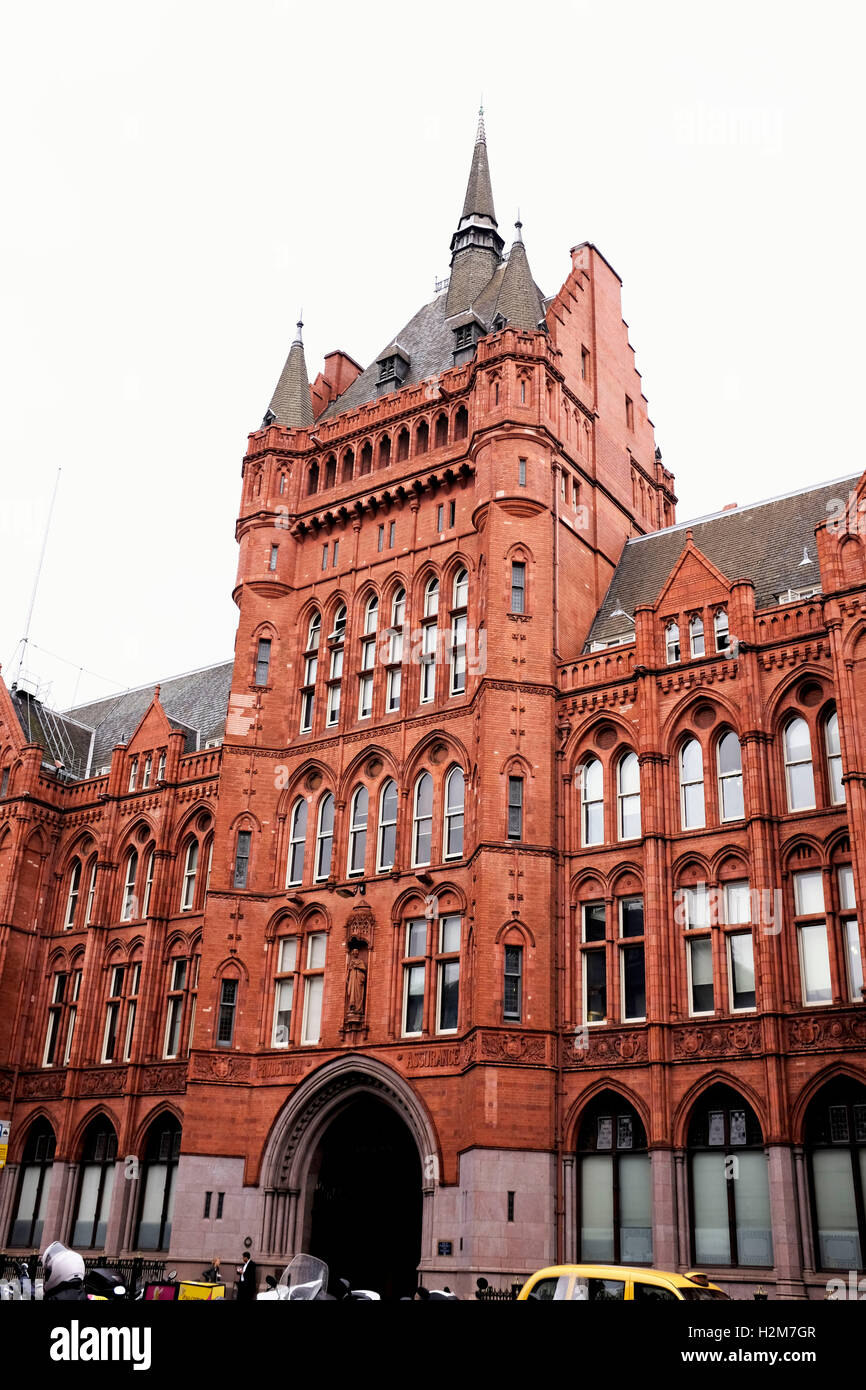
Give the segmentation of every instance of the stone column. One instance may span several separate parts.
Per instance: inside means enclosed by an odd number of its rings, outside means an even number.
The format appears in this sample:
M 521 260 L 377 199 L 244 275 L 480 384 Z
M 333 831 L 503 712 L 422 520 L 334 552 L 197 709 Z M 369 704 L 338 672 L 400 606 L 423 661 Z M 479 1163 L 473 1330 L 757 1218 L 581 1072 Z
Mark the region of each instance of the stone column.
M 110 1208 L 106 1227 L 105 1250 L 108 1255 L 118 1254 L 124 1244 L 123 1237 L 129 1190 L 133 1184 L 132 1180 L 125 1177 L 126 1164 L 124 1159 L 117 1159 L 114 1170 L 114 1181 Z
M 806 1160 L 802 1147 L 796 1146 L 792 1149 L 796 1178 L 801 1242 L 803 1254 L 803 1273 L 813 1273 L 816 1268 L 816 1260 L 814 1248 L 810 1205 L 806 1172 Z
M 562 1157 L 562 1173 L 564 1208 L 564 1239 L 563 1254 L 565 1263 L 577 1263 L 577 1239 L 575 1197 L 575 1157 L 572 1153 Z
M 651 1150 L 651 1183 L 653 1246 L 653 1265 L 665 1269 L 674 1269 L 678 1261 L 677 1222 L 678 1209 L 682 1209 L 678 1201 L 677 1180 L 678 1173 L 672 1150 L 659 1148 Z
M 688 1268 L 690 1263 L 689 1254 L 690 1244 L 688 1226 L 688 1207 L 685 1166 L 686 1160 L 686 1151 L 677 1151 L 673 1154 L 674 1159 L 676 1178 L 677 1243 L 679 1255 L 678 1261 L 681 1268 Z
M 776 1297 L 784 1299 L 803 1299 L 807 1297 L 802 1275 L 803 1262 L 801 1254 L 799 1205 L 793 1151 L 789 1145 L 769 1145 L 767 1149 L 771 1223 L 776 1283 Z

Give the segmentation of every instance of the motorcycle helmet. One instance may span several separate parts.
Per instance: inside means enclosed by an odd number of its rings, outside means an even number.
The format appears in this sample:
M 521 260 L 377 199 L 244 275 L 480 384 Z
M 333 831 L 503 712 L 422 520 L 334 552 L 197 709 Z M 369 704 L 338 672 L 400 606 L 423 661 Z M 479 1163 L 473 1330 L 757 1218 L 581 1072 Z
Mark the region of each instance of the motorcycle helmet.
M 49 1295 L 61 1286 L 76 1280 L 83 1280 L 85 1272 L 84 1260 L 78 1253 L 66 1247 L 59 1241 L 55 1241 L 47 1247 L 41 1256 L 44 1274 L 43 1283 L 44 1294 Z

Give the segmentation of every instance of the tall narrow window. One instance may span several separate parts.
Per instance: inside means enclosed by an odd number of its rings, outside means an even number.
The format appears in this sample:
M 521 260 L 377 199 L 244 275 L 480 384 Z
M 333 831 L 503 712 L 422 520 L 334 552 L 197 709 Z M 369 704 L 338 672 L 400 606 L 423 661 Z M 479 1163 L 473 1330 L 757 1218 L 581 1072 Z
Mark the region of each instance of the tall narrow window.
M 424 918 L 410 920 L 407 924 L 403 968 L 403 992 L 402 1033 L 407 1036 L 421 1035 L 424 1027 L 424 1007 L 428 924 Z
M 133 758 L 130 763 L 130 767 L 128 787 L 128 792 L 134 792 L 136 788 L 138 768 L 138 758 Z
M 524 562 L 512 562 L 511 571 L 511 612 L 517 614 L 525 614 L 526 566 Z
M 523 802 L 524 778 L 517 776 L 508 776 L 507 838 L 520 841 L 523 837 Z
M 773 1262 L 768 1165 L 761 1128 L 756 1116 L 741 1096 L 726 1086 L 717 1085 L 704 1095 L 696 1107 L 689 1129 L 690 1172 L 694 1217 L 693 1256 L 698 1265 L 732 1265 L 772 1267 Z
M 66 1031 L 66 1040 L 63 1055 L 62 1065 L 67 1066 L 70 1060 L 77 1015 L 77 1010 L 82 974 L 82 969 L 75 969 L 72 974 L 72 979 Z
M 388 666 L 386 707 L 389 713 L 400 709 L 404 633 L 405 607 L 406 593 L 401 586 L 394 594 L 391 607 L 391 626 L 388 641 Z
M 677 623 L 672 622 L 667 625 L 665 632 L 666 652 L 666 660 L 667 664 L 678 664 L 681 658 L 680 645 L 680 638 L 679 627 Z
M 74 927 L 81 877 L 81 861 L 76 858 L 72 864 L 69 881 L 64 919 L 64 929 L 70 929 Z
M 344 650 L 343 646 L 336 646 L 331 649 L 330 660 L 330 673 L 329 677 L 326 722 L 327 726 L 331 727 L 337 725 L 339 720 L 341 697 L 341 684 L 343 672 Z
M 364 623 L 364 635 L 361 642 L 358 713 L 358 719 L 369 718 L 372 710 L 374 675 L 375 668 L 376 636 L 378 617 L 378 598 L 373 594 L 366 605 Z
M 589 902 L 581 906 L 582 928 L 582 944 L 581 957 L 583 984 L 583 1018 L 587 1024 L 605 1022 L 607 1017 L 606 916 L 604 902 Z
M 248 880 L 251 839 L 251 831 L 242 830 L 237 833 L 236 848 L 233 882 L 233 887 L 237 889 L 246 889 Z
M 66 970 L 54 973 L 52 984 L 51 1001 L 48 1012 L 48 1024 L 42 1062 L 42 1067 L 50 1067 L 56 1065 L 60 1039 L 62 1033 L 68 976 Z
M 430 774 L 425 772 L 419 776 L 415 785 L 413 819 L 413 866 L 422 866 L 431 864 L 433 793 L 433 782 Z
M 645 957 L 644 942 L 644 903 L 642 897 L 635 896 L 621 899 L 619 903 L 619 933 L 620 997 L 621 1017 L 623 1021 L 642 1021 L 646 1016 Z
M 279 941 L 278 946 L 272 1038 L 272 1047 L 288 1047 L 291 1039 L 291 1029 L 298 951 L 298 941 L 296 937 L 285 937 Z
M 276 545 L 271 545 L 269 557 L 269 570 L 272 572 L 276 571 L 278 558 L 279 547 Z
M 504 952 L 504 998 L 503 1017 L 506 1022 L 520 1022 L 522 1017 L 523 950 L 522 946 L 514 944 L 506 944 Z
M 319 1042 L 321 1035 L 325 959 L 327 938 L 325 933 L 314 933 L 307 938 L 307 959 L 304 977 L 304 1005 L 302 1035 L 302 1044 L 314 1044 Z
M 739 741 L 733 731 L 728 731 L 720 738 L 717 749 L 718 769 L 719 801 L 721 820 L 726 821 L 742 819 L 744 815 L 743 782 L 741 752 Z
M 582 844 L 586 846 L 602 844 L 604 839 L 603 769 L 600 760 L 593 758 L 584 763 L 580 771 L 580 783 Z
M 455 577 L 453 589 L 453 606 L 456 611 L 452 613 L 450 695 L 464 693 L 466 688 L 466 656 L 467 620 L 465 610 L 468 600 L 468 572 L 464 569 L 460 569 Z
M 690 620 L 689 625 L 690 647 L 692 657 L 701 657 L 705 655 L 705 645 L 704 626 L 702 618 L 698 615 L 694 615 Z
M 308 732 L 312 729 L 315 701 L 315 689 L 318 672 L 318 629 L 315 634 L 316 641 L 314 647 L 307 650 L 304 657 L 304 666 L 303 683 L 301 691 L 301 708 L 300 733 Z
M 830 799 L 833 804 L 845 804 L 845 793 L 842 778 L 842 766 L 838 719 L 838 714 L 834 711 L 827 719 L 825 725 L 825 741 L 830 792 Z
M 91 924 L 93 911 L 96 887 L 98 860 L 94 859 L 91 866 L 90 878 L 88 890 L 84 924 L 86 926 Z
M 424 603 L 424 618 L 422 635 L 420 702 L 425 703 L 432 701 L 435 695 L 436 663 L 438 640 L 437 617 L 438 613 L 439 581 L 433 577 L 428 580 L 425 588 Z
M 187 960 L 182 957 L 174 957 L 169 963 L 169 986 L 167 1000 L 166 1025 L 163 1054 L 165 1058 L 173 1058 L 180 1055 L 185 994 L 187 982 Z
M 331 793 L 327 793 L 320 802 L 318 820 L 315 875 L 316 881 L 326 880 L 330 876 L 333 838 L 334 818 L 334 800 Z
M 518 486 L 526 486 L 526 458 L 519 458 L 518 463 Z
M 785 726 L 784 735 L 785 766 L 788 807 L 790 811 L 813 809 L 815 805 L 814 782 L 810 733 L 806 721 L 800 717 L 795 717 Z
M 137 915 L 137 901 L 135 891 L 138 863 L 138 852 L 130 849 L 126 862 L 121 920 L 126 921 L 130 920 Z
M 461 568 L 455 576 L 453 584 L 453 607 L 456 609 L 465 608 L 468 603 L 468 573 L 465 568 Z
M 128 995 L 125 1032 L 122 1056 L 122 1060 L 126 1062 L 130 1061 L 134 1033 L 141 974 L 141 962 L 135 962 L 130 967 L 128 972 Z
M 216 1041 L 217 1045 L 227 1047 L 232 1046 L 234 1032 L 238 990 L 238 979 L 223 979 L 221 982 Z
M 817 869 L 793 874 L 796 924 L 799 947 L 803 1000 L 805 1004 L 818 1005 L 832 1003 L 832 986 L 825 909 L 823 878 L 821 870 Z
M 199 852 L 199 842 L 195 839 L 191 839 L 188 844 L 184 868 L 181 902 L 181 911 L 191 910 L 194 905 L 196 880 Z
M 271 639 L 262 639 L 258 641 L 255 675 L 255 685 L 260 686 L 266 686 L 268 682 L 271 650 Z
M 464 774 L 460 768 L 456 767 L 451 769 L 446 779 L 445 788 L 444 841 L 444 858 L 448 859 L 461 857 L 463 853 L 464 833 L 464 813 L 465 787 Z
M 377 871 L 390 870 L 394 866 L 396 851 L 396 835 L 398 804 L 398 793 L 396 784 L 393 779 L 389 779 L 382 788 L 380 795 L 380 803 L 377 860 Z
M 440 934 L 437 964 L 438 977 L 437 1032 L 457 1031 L 459 1023 L 459 993 L 461 918 L 455 915 L 441 916 L 439 924 Z
M 726 609 L 722 608 L 715 612 L 714 621 L 715 647 L 718 653 L 727 651 L 730 646 L 729 620 Z
M 369 795 L 366 787 L 361 786 L 355 790 L 351 803 L 348 857 L 347 871 L 350 876 L 363 874 L 365 865 Z
M 705 811 L 703 769 L 703 756 L 700 743 L 693 738 L 682 744 L 679 755 L 679 765 L 681 824 L 683 830 L 703 827 L 705 823 Z
M 618 837 L 622 840 L 640 838 L 641 832 L 640 776 L 638 756 L 632 751 L 627 753 L 620 759 L 617 769 Z
M 302 797 L 295 802 L 291 813 L 289 839 L 289 855 L 287 879 L 287 886 L 302 884 L 308 809 L 306 800 Z
M 157 774 L 157 780 L 162 782 L 165 778 L 166 764 L 166 754 L 163 750 L 159 756 Z
M 100 1060 L 103 1063 L 115 1061 L 118 1039 L 120 1015 L 123 993 L 124 970 L 122 966 L 112 967 L 109 973 L 110 983 Z
M 152 768 L 152 754 L 148 753 L 145 759 L 142 786 L 144 790 L 151 786 Z
M 840 866 L 837 870 L 837 880 L 841 921 L 845 951 L 847 981 L 849 998 L 858 1002 L 862 1001 L 864 978 L 855 896 L 853 868 L 851 864 Z

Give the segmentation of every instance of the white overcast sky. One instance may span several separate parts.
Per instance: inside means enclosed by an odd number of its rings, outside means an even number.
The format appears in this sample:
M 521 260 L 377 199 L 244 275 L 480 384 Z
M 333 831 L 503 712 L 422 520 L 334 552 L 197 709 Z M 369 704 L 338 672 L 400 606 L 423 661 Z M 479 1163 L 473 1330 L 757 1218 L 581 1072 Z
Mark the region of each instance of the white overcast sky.
M 679 520 L 862 469 L 864 246 L 863 6 L 731 0 L 722 5 L 631 0 L 403 3 L 192 0 L 4 0 L 0 57 L 0 452 L 2 458 L 0 652 L 5 676 L 24 623 L 55 471 L 63 470 L 31 635 L 30 665 L 62 706 L 230 657 L 234 638 L 235 519 L 246 433 L 260 424 L 303 305 L 310 377 L 327 351 L 340 346 L 366 364 L 434 291 L 434 277 L 445 275 L 469 166 L 479 97 L 483 92 L 496 210 L 507 242 L 519 204 L 534 278 L 551 294 L 567 276 L 572 244 L 593 240 L 624 279 L 623 307 L 661 449 L 678 482 Z

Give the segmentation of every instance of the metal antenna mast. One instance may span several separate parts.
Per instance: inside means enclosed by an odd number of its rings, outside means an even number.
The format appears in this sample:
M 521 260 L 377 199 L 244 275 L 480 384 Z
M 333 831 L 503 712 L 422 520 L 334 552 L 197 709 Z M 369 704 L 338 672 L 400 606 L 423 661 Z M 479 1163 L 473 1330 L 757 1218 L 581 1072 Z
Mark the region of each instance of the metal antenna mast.
M 62 469 L 58 468 L 51 499 L 38 563 L 26 619 L 24 635 L 21 641 L 21 652 L 15 677 L 16 683 L 20 676 L 27 648 L 35 603 L 43 565 L 54 508 Z

